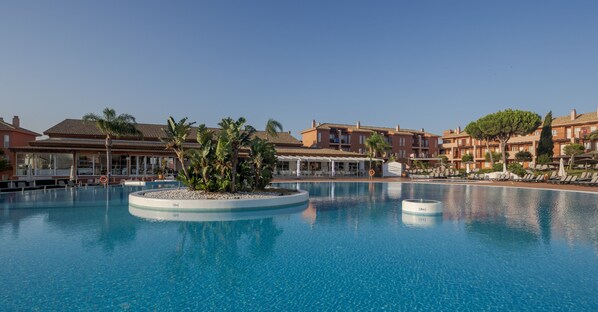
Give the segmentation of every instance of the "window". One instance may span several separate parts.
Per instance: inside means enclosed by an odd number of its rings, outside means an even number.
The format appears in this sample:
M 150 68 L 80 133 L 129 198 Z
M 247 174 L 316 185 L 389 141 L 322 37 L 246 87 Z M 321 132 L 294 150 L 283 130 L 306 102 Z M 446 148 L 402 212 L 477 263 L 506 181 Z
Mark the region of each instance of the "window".
M 590 130 L 591 132 L 596 131 L 596 126 L 592 126 L 591 128 L 590 126 Z
M 567 128 L 569 129 L 566 129 L 566 138 L 571 138 L 571 128 Z
M 317 134 L 317 142 L 320 143 L 321 141 L 321 134 L 319 131 Z
M 554 130 L 552 130 L 552 135 L 555 136 L 557 135 L 557 130 L 552 129 Z
M 276 167 L 276 169 L 280 171 L 281 170 L 286 171 L 290 170 L 290 166 L 288 161 L 278 161 Z
M 4 148 L 9 148 L 10 142 L 10 136 L 8 135 L 4 135 Z

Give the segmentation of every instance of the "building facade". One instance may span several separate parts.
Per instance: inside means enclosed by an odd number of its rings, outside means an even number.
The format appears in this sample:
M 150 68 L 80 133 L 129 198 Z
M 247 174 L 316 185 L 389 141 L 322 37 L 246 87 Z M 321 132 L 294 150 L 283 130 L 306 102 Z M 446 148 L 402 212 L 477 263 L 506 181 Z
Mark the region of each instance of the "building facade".
M 0 119 L 0 139 L 2 139 L 2 143 L 1 148 L 4 153 L 4 156 L 8 161 L 10 168 L 0 172 L 0 178 L 5 181 L 8 177 L 12 176 L 15 165 L 16 153 L 11 149 L 22 146 L 27 146 L 29 142 L 34 140 L 41 134 L 20 127 L 20 119 L 18 116 L 14 116 L 11 123 L 5 122 L 1 116 Z
M 156 176 L 159 169 L 170 175 L 180 169 L 173 152 L 165 149 L 165 145 L 159 139 L 164 136 L 162 129 L 166 126 L 155 124 L 136 124 L 141 133 L 139 137 L 133 136 L 113 138 L 111 152 L 111 166 L 107 166 L 105 143 L 105 135 L 101 134 L 92 121 L 87 123 L 77 119 L 66 119 L 43 132 L 48 138 L 35 141 L 35 136 L 30 137 L 21 144 L 10 148 L 14 161 L 11 175 L 12 179 L 40 179 L 73 177 L 77 180 L 90 180 L 97 181 L 99 177 L 109 173 L 114 182 L 124 179 L 150 179 Z M 362 174 L 366 157 L 355 153 L 324 148 L 320 149 L 307 148 L 288 132 L 280 132 L 277 137 L 268 137 L 269 141 L 273 143 L 277 152 L 278 165 L 274 173 L 277 176 L 290 176 L 294 177 L 348 175 L 355 176 Z M 185 145 L 187 149 L 200 147 L 196 141 L 196 129 L 193 127 Z M 263 131 L 257 131 L 255 136 L 265 139 L 267 134 Z M 220 129 L 211 129 L 216 132 Z
M 317 123 L 313 120 L 310 128 L 301 132 L 303 145 L 307 147 L 327 148 L 357 153 L 364 155 L 368 152 L 365 143 L 368 138 L 374 133 L 380 134 L 391 147 L 390 152 L 398 162 L 408 163 L 408 159 L 419 158 L 434 158 L 438 156 L 439 152 L 439 146 L 438 141 L 440 136 L 427 132 L 423 129 L 419 130 L 401 129 L 399 125 L 393 128 L 368 126 L 365 126 L 358 122 L 354 125 L 327 123 Z
M 594 151 L 598 151 L 598 144 L 597 140 L 591 140 L 587 137 L 591 132 L 598 130 L 598 111 L 580 114 L 578 114 L 574 108 L 569 115 L 553 118 L 552 125 L 552 131 L 554 146 L 554 157 L 559 157 L 564 156 L 564 147 L 575 142 L 584 145 L 586 152 Z M 484 169 L 492 167 L 490 163 L 486 161 L 485 156 L 488 151 L 496 152 L 500 152 L 499 144 L 497 141 L 489 142 L 489 150 L 485 141 L 477 140 L 472 138 L 458 126 L 458 128 L 444 131 L 442 137 L 442 146 L 441 153 L 447 157 L 451 163 L 455 164 L 459 168 L 465 167 L 461 160 L 464 154 L 471 154 L 474 158 L 473 168 L 480 168 Z M 536 131 L 529 135 L 512 137 L 507 144 L 508 159 L 509 163 L 515 161 L 515 153 L 522 151 L 527 151 L 531 153 L 534 159 L 536 158 L 536 149 L 540 139 L 541 125 Z M 530 163 L 524 163 L 525 167 Z

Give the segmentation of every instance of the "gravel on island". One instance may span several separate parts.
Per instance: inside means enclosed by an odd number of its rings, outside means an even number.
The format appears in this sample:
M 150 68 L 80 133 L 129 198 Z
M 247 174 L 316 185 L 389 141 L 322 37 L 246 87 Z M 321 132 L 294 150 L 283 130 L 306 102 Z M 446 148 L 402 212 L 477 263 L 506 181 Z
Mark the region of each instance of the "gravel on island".
M 162 199 L 172 199 L 195 200 L 221 200 L 244 199 L 249 199 L 272 198 L 286 195 L 282 192 L 248 192 L 226 193 L 215 192 L 195 191 L 191 191 L 187 189 L 165 189 L 165 190 L 146 192 L 142 195 L 149 198 Z

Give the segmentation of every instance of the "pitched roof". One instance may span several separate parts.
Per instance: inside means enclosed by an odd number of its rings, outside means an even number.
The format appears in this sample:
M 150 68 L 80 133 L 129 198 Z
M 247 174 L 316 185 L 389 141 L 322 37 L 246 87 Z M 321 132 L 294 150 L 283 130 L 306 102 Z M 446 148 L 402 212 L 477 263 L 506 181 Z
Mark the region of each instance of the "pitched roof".
M 421 134 L 429 136 L 438 136 L 438 135 L 431 133 L 423 131 L 410 129 L 404 129 L 400 128 L 398 132 L 395 128 L 386 127 L 370 126 L 360 125 L 359 128 L 355 125 L 344 124 L 328 123 L 322 123 L 313 128 L 310 128 L 302 131 L 301 134 L 315 129 L 322 129 L 329 130 L 333 128 L 344 128 L 349 130 L 353 132 L 363 132 L 367 133 L 378 132 L 388 132 L 391 134 L 401 134 L 406 135 Z
M 92 138 L 101 139 L 106 137 L 97 128 L 93 122 L 85 122 L 79 119 L 66 119 L 43 132 L 50 137 L 71 137 Z M 141 140 L 146 141 L 158 141 L 161 137 L 165 137 L 162 129 L 167 125 L 137 123 L 136 127 L 143 133 Z M 269 136 L 269 141 L 277 145 L 300 146 L 303 144 L 287 132 L 279 132 L 277 137 Z M 196 142 L 197 128 L 193 127 L 186 141 Z M 266 131 L 257 131 L 254 135 L 265 140 L 266 136 Z M 139 138 L 127 136 L 121 138 L 126 139 L 139 140 Z M 209 128 L 216 133 L 221 130 L 217 128 Z
M 41 136 L 41 134 L 37 133 L 27 129 L 19 127 L 15 127 L 15 126 L 2 120 L 0 122 L 0 130 L 7 131 L 15 131 L 31 135 L 36 136 Z
M 553 118 L 552 125 L 553 126 L 557 126 L 571 124 L 580 124 L 585 123 L 598 122 L 598 112 L 591 112 L 589 113 L 577 114 L 574 120 L 571 120 L 571 116 L 570 115 L 555 117 L 557 118 Z
M 469 137 L 469 136 L 466 131 L 462 130 L 461 132 L 457 133 L 452 133 L 447 135 L 443 135 L 442 138 L 448 138 Z

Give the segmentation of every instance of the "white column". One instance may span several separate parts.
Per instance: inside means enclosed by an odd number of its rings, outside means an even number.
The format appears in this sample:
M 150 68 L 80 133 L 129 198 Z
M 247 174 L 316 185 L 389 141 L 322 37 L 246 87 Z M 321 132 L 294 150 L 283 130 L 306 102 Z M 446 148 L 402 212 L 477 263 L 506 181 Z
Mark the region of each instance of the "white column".
M 333 159 L 332 161 L 331 176 L 334 177 L 335 175 L 335 162 Z
M 298 159 L 297 162 L 297 169 L 296 171 L 297 177 L 300 177 L 300 161 L 302 160 Z

